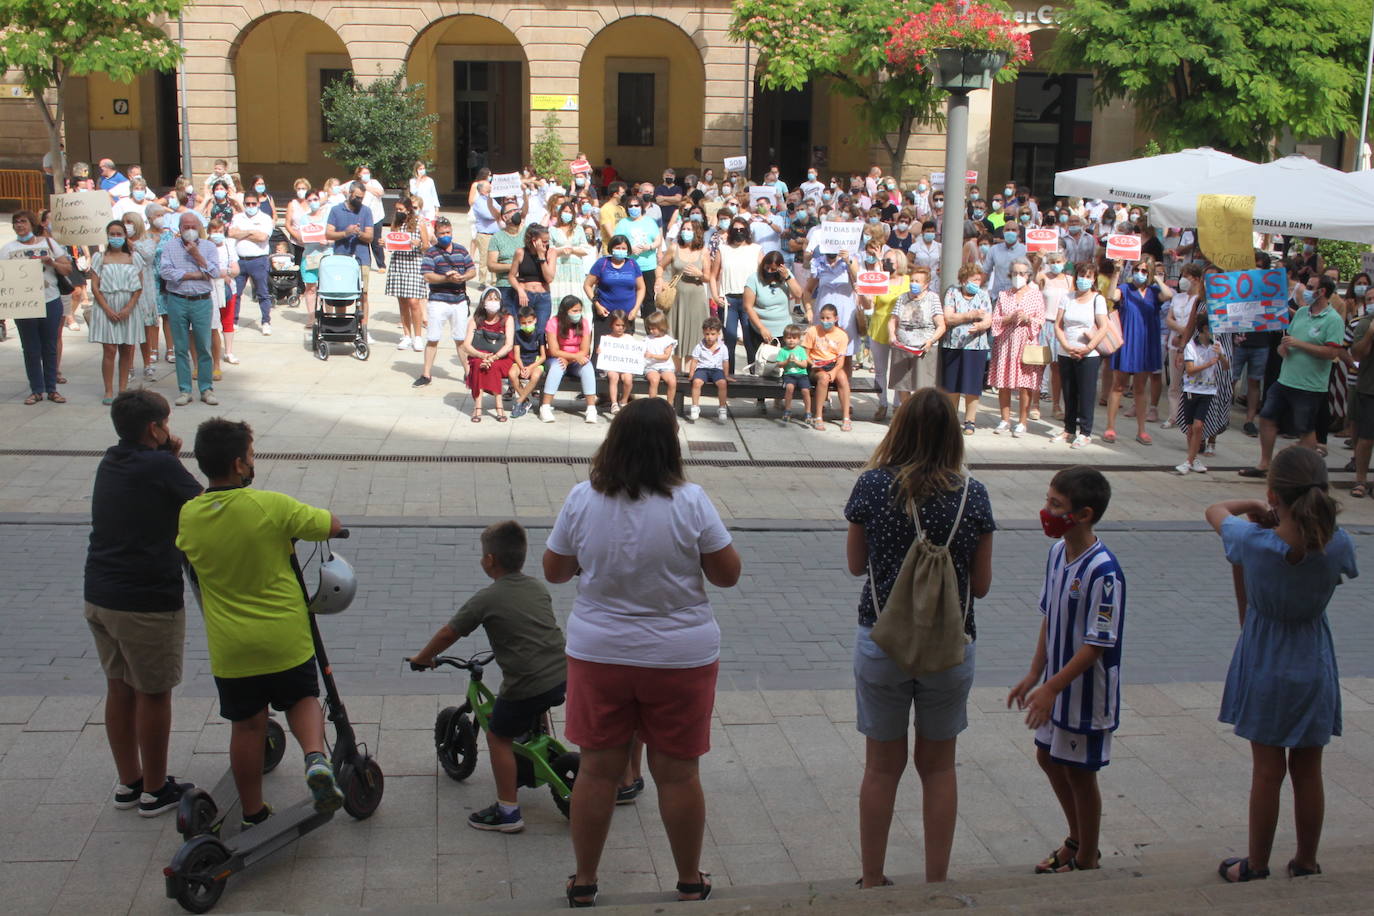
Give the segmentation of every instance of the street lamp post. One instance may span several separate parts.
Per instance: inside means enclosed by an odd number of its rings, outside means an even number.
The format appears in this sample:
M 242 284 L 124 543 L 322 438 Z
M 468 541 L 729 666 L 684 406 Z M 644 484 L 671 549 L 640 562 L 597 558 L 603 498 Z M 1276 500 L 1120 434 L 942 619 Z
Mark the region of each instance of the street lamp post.
M 945 171 L 945 205 L 942 228 L 942 252 L 940 270 L 942 285 L 941 294 L 956 283 L 962 260 L 963 232 L 966 186 L 969 92 L 989 88 L 995 74 L 1007 61 L 1006 52 L 976 49 L 941 48 L 933 52 L 934 83 L 950 93 L 948 102 Z

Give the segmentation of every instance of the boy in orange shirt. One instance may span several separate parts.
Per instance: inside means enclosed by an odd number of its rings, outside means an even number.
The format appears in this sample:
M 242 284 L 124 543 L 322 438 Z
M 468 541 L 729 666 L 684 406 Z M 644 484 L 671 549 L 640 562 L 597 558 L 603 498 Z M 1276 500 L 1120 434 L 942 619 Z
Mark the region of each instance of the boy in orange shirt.
M 825 430 L 824 417 L 829 388 L 833 384 L 839 395 L 842 417 L 842 431 L 852 431 L 849 379 L 842 362 L 850 341 L 846 332 L 837 326 L 837 308 L 828 303 L 819 310 L 818 323 L 808 329 L 800 342 L 810 359 L 812 378 L 816 388 L 814 403 L 815 414 L 812 424 L 813 429 L 821 431 Z

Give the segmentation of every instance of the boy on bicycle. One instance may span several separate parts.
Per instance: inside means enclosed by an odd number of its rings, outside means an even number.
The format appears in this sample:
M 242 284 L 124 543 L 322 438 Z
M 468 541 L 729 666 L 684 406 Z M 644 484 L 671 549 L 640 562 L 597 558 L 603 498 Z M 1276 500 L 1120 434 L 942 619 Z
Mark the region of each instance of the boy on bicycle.
M 487 740 L 497 792 L 496 803 L 469 816 L 469 825 L 476 829 L 515 834 L 525 826 L 517 802 L 517 768 L 512 742 L 528 732 L 534 721 L 548 709 L 565 701 L 566 661 L 564 635 L 555 618 L 550 595 L 542 582 L 522 573 L 527 551 L 526 531 L 517 521 L 505 521 L 488 526 L 481 534 L 481 569 L 495 582 L 474 594 L 410 661 L 415 667 L 433 667 L 433 659 L 459 639 L 483 626 L 503 678 L 489 721 Z

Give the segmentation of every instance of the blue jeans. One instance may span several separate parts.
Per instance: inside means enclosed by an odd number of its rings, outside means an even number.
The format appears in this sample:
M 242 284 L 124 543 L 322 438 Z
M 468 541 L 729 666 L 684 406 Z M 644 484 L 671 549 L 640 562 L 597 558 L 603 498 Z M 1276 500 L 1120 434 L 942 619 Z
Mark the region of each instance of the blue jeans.
M 537 318 L 537 328 L 541 329 L 545 328 L 551 316 L 551 294 L 547 292 L 527 292 L 528 305 L 535 309 Z
M 596 377 L 594 363 L 590 360 L 581 366 L 571 363 L 566 367 L 562 366 L 556 358 L 551 358 L 546 362 L 547 372 L 544 384 L 544 394 L 551 398 L 555 396 L 565 373 L 575 375 L 580 379 L 582 394 L 595 396 L 596 392 Z
M 517 315 L 519 306 L 518 293 L 512 286 L 499 286 L 495 288 L 500 292 L 503 311 L 513 316 Z M 475 310 L 481 307 L 480 301 L 475 307 Z
M 199 390 L 203 392 L 213 388 L 213 370 L 211 354 L 211 321 L 212 301 L 208 295 L 203 299 L 188 299 L 173 293 L 167 293 L 166 298 L 167 310 L 173 337 L 176 361 L 177 384 L 180 391 L 189 394 L 192 390 L 192 382 L 190 360 L 190 337 L 195 336 Z
M 58 297 L 46 303 L 44 318 L 19 318 L 14 321 L 21 345 L 27 377 L 32 395 L 41 395 L 57 392 L 57 349 L 63 318 L 62 298 Z
M 270 323 L 273 300 L 268 281 L 268 272 L 269 260 L 267 256 L 239 259 L 240 274 L 236 281 L 236 293 L 242 302 L 242 295 L 250 278 L 252 279 L 254 295 L 258 301 L 261 312 L 261 323 L 265 325 Z
M 749 335 L 749 324 L 743 304 L 743 295 L 725 294 L 727 305 L 723 322 L 723 334 L 728 356 L 727 364 L 729 373 L 733 374 L 735 370 L 735 349 L 740 336 L 741 326 Z

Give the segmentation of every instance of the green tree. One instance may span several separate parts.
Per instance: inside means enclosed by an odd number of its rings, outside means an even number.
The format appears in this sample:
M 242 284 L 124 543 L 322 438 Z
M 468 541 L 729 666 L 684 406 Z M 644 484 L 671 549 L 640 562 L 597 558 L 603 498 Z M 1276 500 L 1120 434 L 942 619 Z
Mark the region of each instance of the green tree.
M 379 76 L 368 85 L 361 85 L 351 77 L 332 82 L 323 93 L 321 103 L 333 146 L 324 152 L 351 172 L 361 165 L 368 165 L 381 183 L 388 187 L 404 187 L 416 160 L 425 160 L 431 151 L 433 139 L 432 127 L 438 120 L 438 114 L 425 114 L 424 83 L 406 84 L 404 72 L 400 70 L 390 75 L 381 75 L 379 66 Z
M 542 122 L 544 129 L 535 140 L 531 148 L 531 163 L 538 176 L 555 182 L 565 188 L 571 188 L 572 178 L 569 166 L 563 155 L 562 139 L 557 130 L 561 122 L 556 112 L 548 111 Z
M 1288 129 L 1298 139 L 1337 135 L 1357 128 L 1371 0 L 1161 0 L 1070 0 L 1062 10 L 1061 29 L 1051 55 L 1052 66 L 1063 71 L 1093 70 L 1098 104 L 1129 97 L 1167 151 L 1210 144 L 1262 162 L 1272 157 L 1275 144 Z
M 855 100 L 859 120 L 867 140 L 881 144 L 890 157 L 890 172 L 900 180 L 907 147 L 917 125 L 942 125 L 945 93 L 933 85 L 929 72 L 908 69 L 896 73 L 888 69 L 885 49 L 889 27 L 913 13 L 927 9 L 931 5 L 923 0 L 734 0 L 729 34 L 735 41 L 751 41 L 759 55 L 758 80 L 763 89 L 799 90 L 809 81 L 828 77 L 836 91 Z
M 67 168 L 59 137 L 64 115 L 67 77 L 103 72 L 116 82 L 129 83 L 147 69 L 172 71 L 182 59 L 182 49 L 154 23 L 176 18 L 190 0 L 0 0 L 0 70 L 17 70 L 41 113 L 47 129 L 58 190 Z

